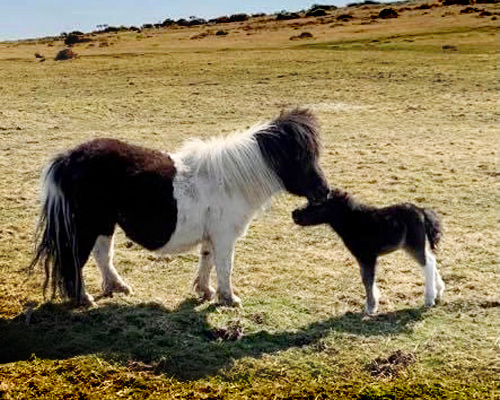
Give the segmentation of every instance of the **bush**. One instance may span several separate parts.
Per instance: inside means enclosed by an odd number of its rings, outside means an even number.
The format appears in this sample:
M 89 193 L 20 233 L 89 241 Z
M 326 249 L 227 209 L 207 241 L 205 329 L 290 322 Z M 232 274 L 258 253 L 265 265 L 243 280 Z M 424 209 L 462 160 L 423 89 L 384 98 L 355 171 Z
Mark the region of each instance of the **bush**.
M 72 59 L 77 57 L 77 54 L 75 53 L 70 49 L 64 49 L 57 53 L 57 54 L 55 58 L 55 61 L 67 60 Z
M 336 19 L 339 20 L 346 22 L 354 18 L 352 15 L 348 14 L 344 14 L 337 16 Z
M 391 8 L 387 8 L 382 10 L 381 10 L 379 14 L 379 17 L 383 19 L 393 18 L 397 18 L 398 17 L 398 13 L 393 9 Z
M 290 40 L 294 40 L 303 39 L 313 38 L 313 35 L 309 32 L 302 32 L 302 33 L 296 36 L 292 36 L 288 39 Z
M 249 17 L 247 14 L 241 13 L 239 14 L 234 14 L 229 17 L 229 22 L 240 22 L 245 21 L 249 19 Z
M 164 27 L 168 27 L 174 25 L 175 23 L 175 21 L 169 18 L 165 19 L 162 23 L 163 28 Z
M 65 38 L 64 42 L 66 45 L 71 46 L 77 43 L 91 42 L 90 41 L 92 40 L 90 38 L 82 37 L 78 35 L 71 33 Z
M 276 16 L 276 21 L 285 20 L 297 19 L 301 17 L 299 14 L 295 13 L 280 13 Z
M 228 32 L 223 30 L 218 30 L 220 31 L 217 31 L 215 35 L 218 36 L 224 36 L 228 35 Z
M 354 7 L 366 5 L 376 5 L 380 4 L 380 2 L 371 0 L 366 0 L 362 2 L 360 2 L 348 3 L 346 7 Z
M 471 0 L 446 0 L 441 3 L 445 6 L 452 5 L 467 5 L 471 4 Z
M 316 8 L 306 13 L 306 17 L 315 17 L 326 16 L 327 14 L 327 13 L 324 9 L 320 8 Z
M 206 24 L 207 22 L 205 19 L 201 18 L 193 18 L 193 19 L 188 20 L 189 26 L 193 26 L 202 25 Z

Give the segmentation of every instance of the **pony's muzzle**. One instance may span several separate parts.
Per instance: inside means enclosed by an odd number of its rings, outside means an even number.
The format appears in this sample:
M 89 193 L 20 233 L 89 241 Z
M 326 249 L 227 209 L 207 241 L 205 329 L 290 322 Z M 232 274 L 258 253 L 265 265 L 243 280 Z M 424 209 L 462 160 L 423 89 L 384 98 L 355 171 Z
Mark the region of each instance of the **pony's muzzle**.
M 324 203 L 327 199 L 329 192 L 329 188 L 324 186 L 319 186 L 307 197 L 308 199 L 308 203 L 311 205 L 318 205 Z

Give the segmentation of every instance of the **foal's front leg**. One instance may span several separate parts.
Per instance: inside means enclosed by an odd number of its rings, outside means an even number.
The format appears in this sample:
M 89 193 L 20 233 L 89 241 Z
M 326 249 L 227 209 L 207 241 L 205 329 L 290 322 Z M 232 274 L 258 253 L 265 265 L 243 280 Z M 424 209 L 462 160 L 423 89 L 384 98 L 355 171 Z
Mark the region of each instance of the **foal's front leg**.
M 215 253 L 215 259 L 217 275 L 217 304 L 236 307 L 241 307 L 241 300 L 234 294 L 231 281 L 231 276 L 234 259 L 234 250 L 235 240 L 234 238 L 230 239 L 226 237 L 219 237 L 213 242 L 213 246 Z
M 214 252 L 212 247 L 209 241 L 203 241 L 201 246 L 199 260 L 199 269 L 198 274 L 194 282 L 194 288 L 195 292 L 199 295 L 201 301 L 205 301 L 210 300 L 214 297 L 215 291 L 210 285 L 210 275 L 215 262 L 214 257 Z
M 376 258 L 369 258 L 362 260 L 358 260 L 360 265 L 362 280 L 365 287 L 366 295 L 365 313 L 369 315 L 374 315 L 377 311 L 379 303 L 379 290 L 376 284 L 375 279 L 376 262 Z
M 132 289 L 122 279 L 114 267 L 113 262 L 113 253 L 114 255 L 113 247 L 114 237 L 101 235 L 96 240 L 93 250 L 93 255 L 95 259 L 102 276 L 102 287 L 103 291 L 102 295 L 106 297 L 112 296 L 116 292 L 124 293 L 128 295 L 133 293 Z

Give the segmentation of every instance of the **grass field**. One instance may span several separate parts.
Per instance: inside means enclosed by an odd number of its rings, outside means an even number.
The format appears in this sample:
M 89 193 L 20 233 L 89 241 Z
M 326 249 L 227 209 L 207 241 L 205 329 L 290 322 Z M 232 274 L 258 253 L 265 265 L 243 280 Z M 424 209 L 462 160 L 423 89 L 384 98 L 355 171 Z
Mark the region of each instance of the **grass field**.
M 398 18 L 370 23 L 368 16 L 380 7 L 350 8 L 356 18 L 346 23 L 310 18 L 280 23 L 262 20 L 227 25 L 228 36 L 216 37 L 210 27 L 155 30 L 93 37 L 94 42 L 74 46 L 80 58 L 62 62 L 51 61 L 63 44 L 49 40 L 0 44 L 0 398 L 159 398 L 219 399 L 232 398 L 343 398 L 376 399 L 427 398 L 499 399 L 499 249 L 498 20 L 476 14 L 461 14 L 459 5 L 418 11 L 411 2 Z M 131 243 L 120 231 L 117 238 L 115 265 L 136 294 L 99 300 L 97 309 L 70 310 L 58 302 L 43 303 L 41 270 L 28 279 L 25 270 L 33 254 L 41 169 L 54 154 L 89 139 L 106 136 L 172 152 L 187 138 L 230 133 L 274 117 L 282 108 L 298 105 L 313 109 L 321 122 L 324 147 L 321 162 L 330 184 L 349 190 L 359 199 L 378 205 L 407 201 L 436 209 L 442 216 L 445 232 L 437 262 L 447 287 L 442 303 L 433 309 L 423 309 L 423 278 L 418 266 L 401 252 L 380 258 L 378 281 L 383 296 L 377 317 L 367 318 L 362 315 L 364 292 L 356 263 L 336 236 L 325 227 L 301 228 L 293 224 L 289 213 L 305 200 L 282 194 L 252 224 L 246 236 L 237 243 L 234 284 L 244 304 L 242 309 L 216 308 L 195 302 L 191 287 L 197 264 L 197 252 L 161 258 Z M 84 268 L 90 293 L 99 294 L 101 282 L 93 260 Z M 290 42 L 289 36 L 311 31 L 313 39 Z M 496 15 L 499 4 L 478 5 Z M 36 62 L 35 51 L 47 56 L 47 62 Z M 207 31 L 203 39 L 190 39 Z

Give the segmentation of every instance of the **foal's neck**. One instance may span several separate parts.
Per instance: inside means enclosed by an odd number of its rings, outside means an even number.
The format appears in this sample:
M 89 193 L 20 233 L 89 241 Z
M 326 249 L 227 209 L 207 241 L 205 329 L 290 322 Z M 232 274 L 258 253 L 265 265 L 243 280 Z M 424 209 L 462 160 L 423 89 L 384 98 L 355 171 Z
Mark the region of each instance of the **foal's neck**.
M 347 195 L 343 198 L 335 201 L 331 203 L 331 213 L 329 223 L 334 230 L 340 235 L 344 234 L 348 228 L 352 225 L 355 214 L 363 211 L 364 207 L 361 203 L 356 202 L 350 195 Z

